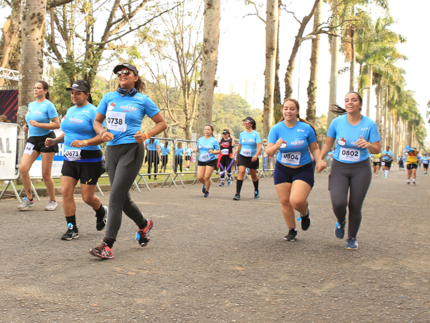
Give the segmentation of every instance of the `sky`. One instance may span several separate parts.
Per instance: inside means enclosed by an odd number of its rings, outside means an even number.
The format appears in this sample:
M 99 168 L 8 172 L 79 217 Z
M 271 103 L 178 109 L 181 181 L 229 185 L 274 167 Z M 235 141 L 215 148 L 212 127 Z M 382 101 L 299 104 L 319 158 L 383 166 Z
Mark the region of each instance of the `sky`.
M 256 12 L 251 5 L 246 6 L 243 0 L 221 0 L 222 5 L 221 14 L 221 31 L 217 75 L 219 87 L 217 91 L 226 93 L 235 92 L 245 97 L 254 109 L 263 109 L 265 56 L 265 24 L 256 17 L 245 15 Z M 420 106 L 420 110 L 424 119 L 427 109 L 427 103 L 430 99 L 429 88 L 424 75 L 430 75 L 430 64 L 425 63 L 428 55 L 426 43 L 428 37 L 423 37 L 424 32 L 422 28 L 430 10 L 430 1 L 409 0 L 407 6 L 403 0 L 389 0 L 391 14 L 398 23 L 391 27 L 395 32 L 400 33 L 407 38 L 407 43 L 398 45 L 399 51 L 410 59 L 397 63 L 406 70 L 407 89 L 415 91 L 415 97 Z M 311 40 L 303 42 L 296 61 L 296 66 L 293 77 L 293 97 L 299 100 L 301 106 L 304 111 L 307 104 L 307 95 L 306 90 L 309 83 Z M 326 35 L 321 36 L 318 79 L 317 116 L 327 113 L 329 102 L 330 56 L 328 39 Z M 292 16 L 284 11 L 281 14 L 280 47 L 280 56 L 281 64 L 280 71 L 281 89 L 284 93 L 283 81 L 290 53 L 299 25 Z M 284 0 L 288 5 L 289 10 L 294 11 L 299 19 L 308 14 L 315 0 Z M 346 73 L 338 77 L 337 103 L 342 103 L 344 95 L 349 91 L 349 74 Z M 374 119 L 376 101 L 373 87 L 371 97 L 371 115 Z M 330 17 L 329 6 L 323 5 L 322 16 L 323 21 Z M 5 19 L 9 13 L 2 9 L 0 16 L 0 25 L 3 26 Z M 338 64 L 339 69 L 348 65 L 340 53 Z M 313 21 L 311 20 L 304 35 L 312 31 Z M 427 122 L 428 140 L 430 140 L 430 128 Z M 261 10 L 260 14 L 265 17 L 265 5 Z M 374 11 L 374 16 L 378 15 L 378 11 Z M 417 26 L 417 22 L 421 22 L 421 27 Z M 263 3 L 263 0 L 255 0 Z M 247 92 L 245 89 L 247 83 Z

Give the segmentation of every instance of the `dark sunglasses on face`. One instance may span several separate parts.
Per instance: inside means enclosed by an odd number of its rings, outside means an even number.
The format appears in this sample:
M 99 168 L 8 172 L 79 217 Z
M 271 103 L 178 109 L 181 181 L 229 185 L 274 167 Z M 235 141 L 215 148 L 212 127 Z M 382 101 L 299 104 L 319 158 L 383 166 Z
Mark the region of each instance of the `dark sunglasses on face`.
M 124 70 L 126 71 L 120 71 L 116 73 L 118 77 L 119 77 L 124 74 L 125 75 L 129 75 L 133 72 L 129 70 Z

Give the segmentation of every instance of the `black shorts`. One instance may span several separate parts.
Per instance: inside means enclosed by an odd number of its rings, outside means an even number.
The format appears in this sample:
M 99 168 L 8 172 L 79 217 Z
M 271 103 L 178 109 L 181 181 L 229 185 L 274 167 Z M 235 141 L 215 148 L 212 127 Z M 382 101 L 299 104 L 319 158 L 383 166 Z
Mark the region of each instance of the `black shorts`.
M 382 165 L 388 168 L 389 170 L 391 167 L 392 161 L 384 161 L 385 165 Z
M 186 161 L 191 160 L 191 156 L 185 156 L 185 160 L 188 160 Z
M 244 166 L 250 169 L 258 169 L 259 167 L 259 159 L 258 159 L 254 162 L 252 162 L 252 158 L 254 157 L 246 157 L 242 155 L 239 154 L 238 162 L 238 166 Z
M 373 162 L 373 166 L 379 166 L 380 162 Z
M 314 162 L 304 165 L 299 168 L 290 168 L 283 165 L 277 161 L 275 166 L 274 173 L 274 184 L 276 185 L 284 183 L 292 183 L 296 180 L 301 180 L 309 184 L 312 188 L 314 185 Z
M 428 165 L 430 164 L 424 164 L 423 162 L 423 167 L 424 169 L 428 169 Z
M 39 153 L 52 153 L 52 152 L 56 153 L 59 151 L 58 144 L 54 144 L 53 146 L 49 147 L 45 147 L 45 142 L 46 138 L 56 138 L 54 131 L 52 131 L 48 134 L 43 136 L 32 136 L 28 138 L 27 143 L 30 143 L 34 145 L 33 150 L 38 152 Z
M 207 166 L 215 168 L 217 168 L 217 159 L 212 160 L 207 162 L 203 162 L 199 160 L 198 162 L 198 166 Z
M 81 184 L 90 185 L 96 185 L 100 176 L 106 171 L 103 161 L 91 163 L 81 162 L 71 162 L 65 160 L 63 164 L 61 172 L 63 176 L 71 177 L 81 182 Z
M 418 167 L 419 166 L 415 163 L 411 163 L 413 164 L 407 164 L 407 168 L 408 170 L 417 169 Z

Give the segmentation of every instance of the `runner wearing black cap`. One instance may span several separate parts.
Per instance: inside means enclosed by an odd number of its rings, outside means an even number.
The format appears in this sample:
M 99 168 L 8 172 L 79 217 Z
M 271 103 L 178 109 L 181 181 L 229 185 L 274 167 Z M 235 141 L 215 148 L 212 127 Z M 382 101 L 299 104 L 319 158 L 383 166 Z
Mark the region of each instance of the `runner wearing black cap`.
M 54 105 L 50 100 L 49 87 L 48 83 L 44 81 L 38 81 L 34 87 L 34 96 L 37 100 L 28 104 L 28 112 L 25 117 L 27 124 L 23 126 L 23 131 L 28 133 L 28 138 L 19 168 L 20 177 L 22 181 L 26 195 L 22 202 L 18 207 L 19 210 L 25 210 L 35 205 L 31 188 L 31 181 L 29 171 L 35 160 L 41 155 L 42 161 L 42 176 L 51 200 L 44 210 L 53 211 L 58 207 L 55 197 L 55 192 L 54 183 L 51 177 L 51 171 L 55 153 L 58 153 L 58 144 L 48 148 L 44 146 L 46 138 L 55 138 L 56 136 L 53 130 L 60 128 L 60 124 L 57 111 Z
M 61 236 L 61 240 L 71 240 L 79 237 L 78 228 L 76 224 L 76 206 L 74 198 L 74 190 L 79 180 L 81 184 L 81 195 L 84 202 L 92 207 L 96 213 L 96 228 L 99 232 L 104 229 L 106 223 L 108 208 L 102 204 L 99 198 L 94 195 L 98 179 L 104 173 L 103 156 L 100 145 L 103 141 L 95 132 L 93 126 L 97 111 L 96 107 L 92 104 L 92 100 L 90 92 L 90 84 L 83 80 L 77 80 L 70 88 L 65 89 L 71 92 L 71 98 L 75 106 L 69 108 L 61 123 L 61 128 L 64 132 L 57 138 L 46 138 L 45 143 L 45 147 L 50 147 L 59 143 L 65 142 L 64 153 L 64 161 L 61 173 L 62 199 L 63 210 L 65 215 L 68 228 L 67 232 Z
M 132 64 L 124 63 L 114 67 L 114 73 L 118 75 L 119 82 L 118 91 L 110 92 L 105 95 L 98 106 L 98 112 L 94 124 L 94 129 L 107 144 L 106 161 L 107 170 L 111 185 L 111 191 L 109 203 L 109 217 L 107 225 L 105 238 L 100 246 L 90 249 L 90 254 L 103 258 L 114 258 L 112 248 L 121 225 L 123 212 L 137 224 L 138 230 L 136 237 L 140 246 L 145 247 L 150 241 L 149 232 L 153 226 L 153 220 L 145 219 L 137 205 L 131 200 L 129 191 L 143 163 L 144 153 L 143 141 L 157 135 L 167 128 L 166 122 L 160 111 L 150 98 L 142 93 L 145 89 L 145 85 L 138 75 L 138 70 Z M 146 114 L 157 124 L 150 130 L 145 132 L 141 132 L 142 121 Z M 102 122 L 106 119 L 107 129 L 103 127 Z
M 237 180 L 237 184 L 236 193 L 233 200 L 240 200 L 240 194 L 246 169 L 249 168 L 254 187 L 254 199 L 258 199 L 259 195 L 257 170 L 259 167 L 259 161 L 258 157 L 262 151 L 260 134 L 256 130 L 256 123 L 254 119 L 250 117 L 246 117 L 243 121 L 245 129 L 240 135 L 237 151 L 238 151 L 238 156 L 236 163 L 239 167 L 239 172 Z
M 218 159 L 218 164 L 221 169 L 220 175 L 221 179 L 220 187 L 225 185 L 225 176 L 227 173 L 228 179 L 228 185 L 231 185 L 231 168 L 233 163 L 234 149 L 235 143 L 234 139 L 230 137 L 230 133 L 228 129 L 224 129 L 222 133 L 223 137 L 219 143 L 220 147 L 220 153 Z

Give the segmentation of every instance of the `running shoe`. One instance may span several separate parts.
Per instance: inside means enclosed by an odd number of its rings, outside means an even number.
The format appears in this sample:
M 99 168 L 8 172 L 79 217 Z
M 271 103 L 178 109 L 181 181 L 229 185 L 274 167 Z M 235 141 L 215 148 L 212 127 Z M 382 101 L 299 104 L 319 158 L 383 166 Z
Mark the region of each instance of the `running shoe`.
M 228 183 L 229 187 L 231 184 L 231 180 L 229 178 Z
M 414 185 L 416 185 L 416 182 L 414 181 L 411 183 Z
M 240 200 L 240 194 L 236 193 L 234 197 L 233 196 L 233 200 Z
M 259 199 L 260 195 L 259 197 L 259 193 L 260 192 L 256 191 L 254 193 L 254 199 Z
M 408 179 L 407 181 L 407 185 L 410 185 L 410 181 Z
M 208 191 L 206 193 L 205 191 L 204 197 L 206 198 L 210 197 L 210 195 Z
M 225 182 L 224 181 L 220 181 L 222 182 L 218 185 L 222 187 L 225 186 Z
M 284 237 L 284 240 L 287 241 L 295 241 L 296 239 L 297 234 L 297 230 L 295 229 L 289 229 L 289 231 L 288 235 Z
M 202 193 L 205 194 L 206 190 L 206 186 L 204 185 L 203 184 Z
M 311 224 L 310 215 L 310 210 L 308 206 L 308 210 L 306 215 L 304 216 L 300 216 L 298 219 L 298 221 L 301 221 L 301 227 L 303 231 L 304 231 L 308 230 Z
M 50 211 L 55 211 L 58 206 L 57 202 L 55 201 L 50 201 L 48 205 L 46 206 L 45 210 Z
M 357 240 L 352 238 L 348 238 L 347 241 L 347 245 L 346 243 L 345 249 L 352 250 L 357 250 L 358 248 L 358 244 Z
M 23 201 L 18 207 L 19 210 L 26 210 L 30 207 L 33 207 L 35 204 L 34 198 L 33 201 L 30 201 L 26 196 L 25 198 L 24 196 Z
M 103 218 L 100 222 L 97 219 L 96 224 L 96 229 L 97 231 L 101 231 L 105 228 L 107 221 L 108 216 L 108 212 L 109 210 L 107 206 L 103 206 L 104 210 L 105 210 L 105 214 Z
M 114 256 L 111 248 L 106 244 L 105 240 L 104 239 L 102 243 L 100 246 L 93 248 L 89 250 L 90 254 L 105 259 L 110 259 L 114 258 Z
M 68 230 L 62 235 L 61 240 L 67 240 L 69 241 L 73 239 L 79 238 L 78 229 L 78 228 L 71 223 L 68 223 Z
M 345 231 L 346 221 L 343 223 L 341 223 L 337 222 L 335 228 L 335 236 L 340 239 L 343 239 L 344 237 Z
M 147 222 L 147 226 L 143 229 L 138 229 L 138 231 L 136 234 L 136 239 L 140 245 L 141 247 L 145 247 L 149 242 L 150 241 L 150 237 L 149 233 L 152 228 L 154 223 L 152 219 L 148 219 Z

